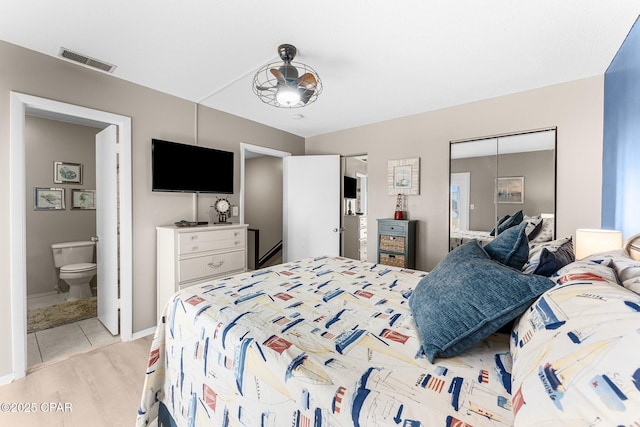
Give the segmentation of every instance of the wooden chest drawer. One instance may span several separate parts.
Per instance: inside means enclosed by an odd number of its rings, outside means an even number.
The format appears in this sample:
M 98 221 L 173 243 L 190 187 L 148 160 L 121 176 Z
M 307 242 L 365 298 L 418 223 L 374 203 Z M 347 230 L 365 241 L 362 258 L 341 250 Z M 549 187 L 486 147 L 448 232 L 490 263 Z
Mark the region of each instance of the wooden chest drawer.
M 384 235 L 380 235 L 379 246 L 380 250 L 405 253 L 405 237 L 400 236 Z
M 245 247 L 246 237 L 246 230 L 242 229 L 232 229 L 230 230 L 220 230 L 199 232 L 185 233 L 180 234 L 179 239 L 179 255 L 185 255 L 202 252 L 228 249 L 241 248 Z
M 403 235 L 407 232 L 406 228 L 406 224 L 394 221 L 394 223 L 382 222 L 379 225 L 379 233 L 395 234 L 399 234 Z
M 405 267 L 405 256 L 398 254 L 392 254 L 380 253 L 380 264 L 388 265 L 392 266 L 401 267 Z
M 246 254 L 244 250 L 240 250 L 216 254 L 189 258 L 180 260 L 179 263 L 178 280 L 180 284 L 195 280 L 201 280 L 207 277 L 219 275 L 232 272 L 244 270 L 245 264 L 245 258 Z

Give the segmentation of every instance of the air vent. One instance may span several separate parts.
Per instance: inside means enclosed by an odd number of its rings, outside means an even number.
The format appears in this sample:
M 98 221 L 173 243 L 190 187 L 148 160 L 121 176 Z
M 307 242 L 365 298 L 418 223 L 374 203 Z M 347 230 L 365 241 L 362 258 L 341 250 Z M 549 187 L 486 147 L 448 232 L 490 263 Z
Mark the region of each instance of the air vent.
M 106 72 L 111 73 L 115 70 L 116 66 L 76 52 L 74 52 L 65 48 L 61 48 L 59 54 L 60 57 Z

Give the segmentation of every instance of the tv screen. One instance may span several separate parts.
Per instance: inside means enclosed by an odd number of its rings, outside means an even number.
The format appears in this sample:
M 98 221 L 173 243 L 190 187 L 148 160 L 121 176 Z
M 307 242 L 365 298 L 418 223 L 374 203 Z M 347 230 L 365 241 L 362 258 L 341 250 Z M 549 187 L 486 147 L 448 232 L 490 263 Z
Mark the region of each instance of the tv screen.
M 217 193 L 228 194 L 233 194 L 234 172 L 234 153 L 205 147 L 178 143 L 156 139 L 152 139 L 152 191 L 185 192 Z
M 344 176 L 344 182 L 343 197 L 345 198 L 352 199 L 356 199 L 357 197 L 357 179 L 352 177 Z

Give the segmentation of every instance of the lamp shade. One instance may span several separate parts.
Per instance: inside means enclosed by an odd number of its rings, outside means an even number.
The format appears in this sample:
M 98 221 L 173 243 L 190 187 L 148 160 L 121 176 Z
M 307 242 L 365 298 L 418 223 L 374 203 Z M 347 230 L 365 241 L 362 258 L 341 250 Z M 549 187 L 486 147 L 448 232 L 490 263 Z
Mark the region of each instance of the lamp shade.
M 622 232 L 615 230 L 591 229 L 576 229 L 576 253 L 575 255 L 577 260 L 585 258 L 593 254 L 609 251 L 622 248 Z

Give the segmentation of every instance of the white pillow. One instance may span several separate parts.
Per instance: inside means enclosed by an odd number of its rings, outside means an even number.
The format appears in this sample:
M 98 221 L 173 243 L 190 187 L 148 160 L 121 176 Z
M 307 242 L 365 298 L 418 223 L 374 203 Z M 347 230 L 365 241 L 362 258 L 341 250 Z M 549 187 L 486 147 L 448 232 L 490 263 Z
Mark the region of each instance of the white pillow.
M 640 296 L 618 285 L 613 268 L 588 260 L 570 264 L 559 271 L 559 276 L 554 278 L 556 286 L 543 294 L 517 321 L 512 331 L 511 352 L 513 359 L 512 382 L 512 404 L 515 426 L 588 425 L 634 425 L 640 418 L 640 361 L 634 350 L 640 348 Z

